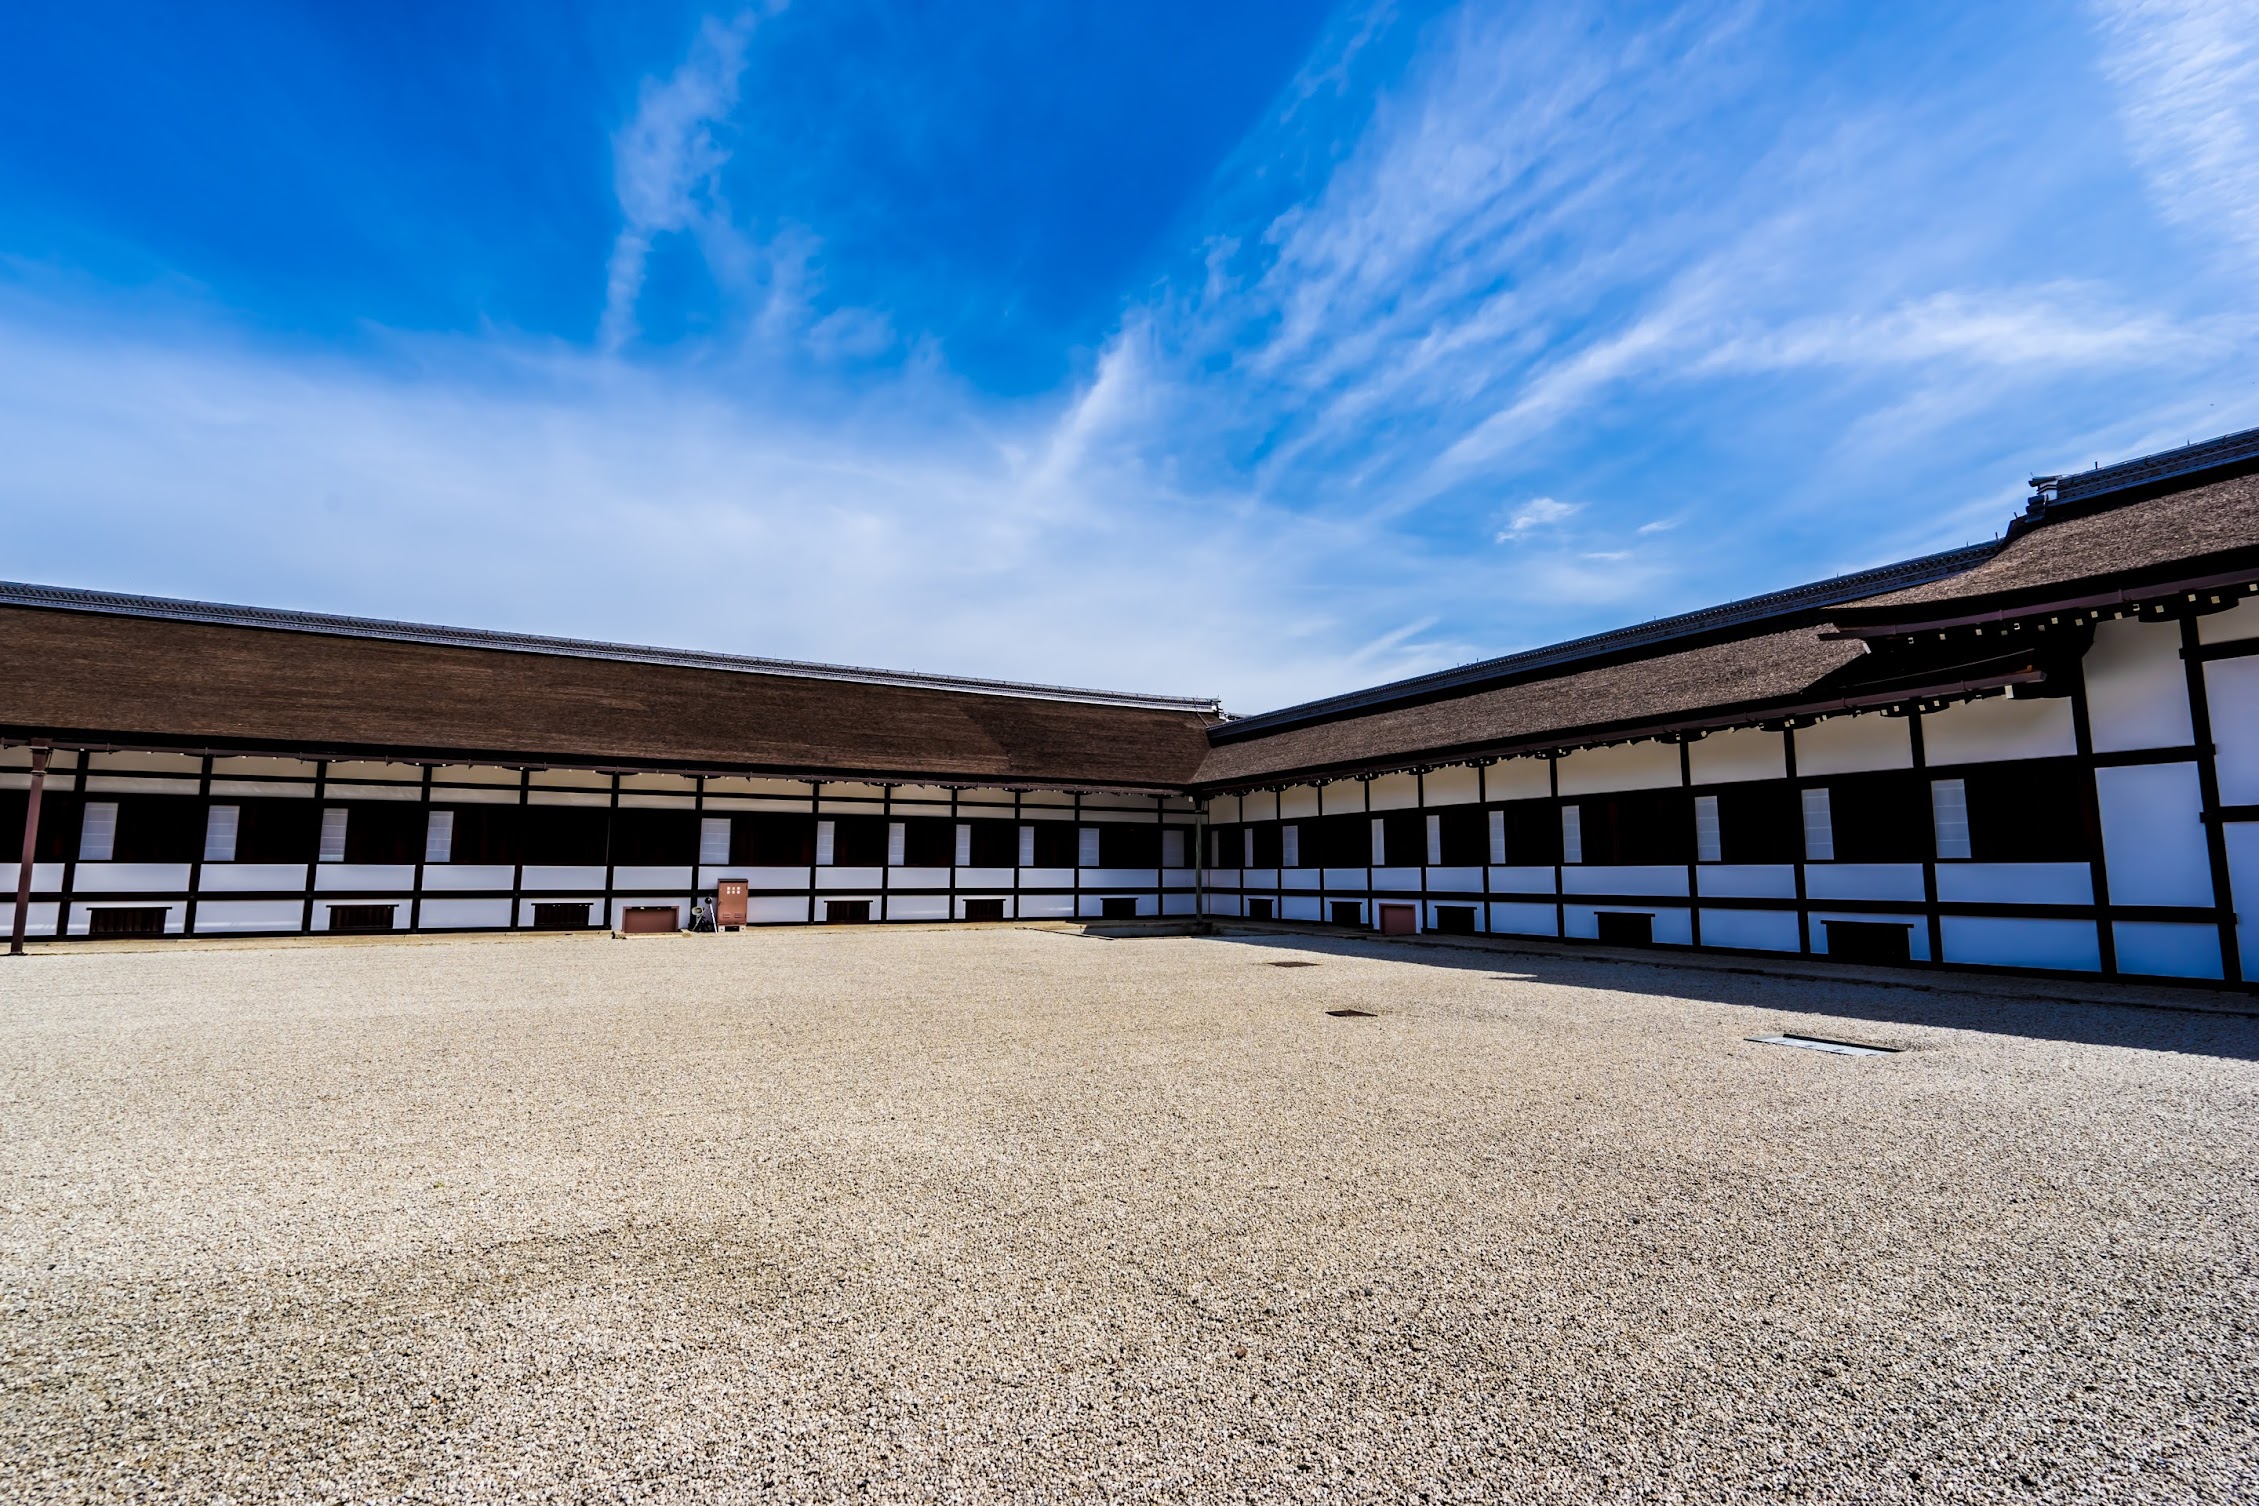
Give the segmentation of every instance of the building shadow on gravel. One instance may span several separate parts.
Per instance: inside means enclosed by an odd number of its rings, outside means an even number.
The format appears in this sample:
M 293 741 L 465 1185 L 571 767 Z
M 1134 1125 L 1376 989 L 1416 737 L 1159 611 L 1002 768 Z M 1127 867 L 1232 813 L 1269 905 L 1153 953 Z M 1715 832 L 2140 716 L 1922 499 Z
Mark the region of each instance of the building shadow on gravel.
M 2050 998 L 2045 978 L 1961 979 L 1951 974 L 1911 974 L 1903 981 L 1852 974 L 1822 976 L 1743 957 L 1671 960 L 1483 944 L 1381 941 L 1351 934 L 1243 932 L 1222 927 L 1213 938 L 1254 951 L 1330 954 L 1542 984 L 1651 994 L 1842 1020 L 1846 1027 L 1902 1025 L 1973 1031 L 2043 1040 L 2259 1061 L 2259 1018 L 2145 1004 Z M 2014 988 L 2017 993 L 1981 991 L 1996 981 Z M 2247 1001 L 2229 994 L 2220 1003 L 2231 1006 Z M 1752 1021 L 1752 1031 L 1770 1026 Z

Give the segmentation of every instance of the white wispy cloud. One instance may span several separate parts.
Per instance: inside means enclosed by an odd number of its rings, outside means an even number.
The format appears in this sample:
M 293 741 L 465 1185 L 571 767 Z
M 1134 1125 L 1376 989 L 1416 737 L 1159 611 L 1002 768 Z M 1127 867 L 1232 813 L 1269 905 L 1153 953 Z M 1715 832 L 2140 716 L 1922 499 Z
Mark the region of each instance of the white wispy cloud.
M 2201 236 L 2222 238 L 2238 256 L 2245 274 L 2259 272 L 2259 11 L 2245 0 L 2105 0 L 2095 6 L 2105 44 L 2100 51 L 2101 65 L 2120 92 L 2126 133 L 2165 213 Z
M 1504 526 L 1494 535 L 1494 543 L 1519 542 L 1537 530 L 1554 528 L 1580 511 L 1580 504 L 1563 502 L 1550 497 L 1540 497 L 1523 504 L 1511 513 Z
M 609 258 L 600 343 L 614 350 L 635 333 L 637 308 L 651 247 L 658 235 L 693 232 L 711 240 L 734 234 L 719 178 L 729 154 L 717 142 L 714 129 L 734 111 L 757 16 L 747 11 L 728 21 L 710 17 L 701 25 L 690 54 L 668 79 L 645 81 L 635 114 L 614 138 L 615 191 L 623 221 Z

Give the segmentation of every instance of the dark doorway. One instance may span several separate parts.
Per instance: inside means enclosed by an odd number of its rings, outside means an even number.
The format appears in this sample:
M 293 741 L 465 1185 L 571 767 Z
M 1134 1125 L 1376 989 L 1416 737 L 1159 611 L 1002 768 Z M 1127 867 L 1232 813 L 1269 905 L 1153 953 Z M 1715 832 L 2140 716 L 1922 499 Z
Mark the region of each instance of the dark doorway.
M 1434 928 L 1439 934 L 1468 935 L 1476 934 L 1476 909 L 1471 906 L 1439 906 L 1434 907 Z
M 1247 902 L 1247 918 L 1267 921 L 1274 918 L 1274 900 L 1270 898 L 1249 898 Z
M 341 904 L 332 906 L 329 913 L 331 932 L 388 932 L 395 929 L 394 920 L 397 906 L 393 904 Z
M 1825 922 L 1829 957 L 1835 961 L 1885 965 L 1904 965 L 1911 961 L 1910 941 L 1911 925 L 1904 923 L 1830 921 Z
M 1601 912 L 1596 915 L 1598 939 L 1605 944 L 1631 946 L 1652 946 L 1653 917 L 1650 913 Z
M 591 907 L 589 903 L 544 902 L 534 904 L 534 928 L 538 930 L 575 930 L 589 928 Z
M 980 898 L 964 900 L 964 918 L 969 921 L 1000 921 L 1005 919 L 1005 901 L 1000 898 Z
M 831 924 L 857 924 L 871 922 L 871 901 L 867 900 L 830 900 L 825 902 L 825 922 Z
M 1363 923 L 1362 903 L 1354 901 L 1333 901 L 1330 906 L 1329 914 L 1331 923 L 1339 926 L 1362 927 Z
M 1133 897 L 1103 897 L 1101 901 L 1101 917 L 1108 919 L 1127 919 L 1136 918 L 1138 914 L 1137 900 Z
M 164 934 L 167 912 L 167 907 L 128 907 L 107 906 L 90 909 L 88 935 L 98 937 L 121 936 L 156 936 Z

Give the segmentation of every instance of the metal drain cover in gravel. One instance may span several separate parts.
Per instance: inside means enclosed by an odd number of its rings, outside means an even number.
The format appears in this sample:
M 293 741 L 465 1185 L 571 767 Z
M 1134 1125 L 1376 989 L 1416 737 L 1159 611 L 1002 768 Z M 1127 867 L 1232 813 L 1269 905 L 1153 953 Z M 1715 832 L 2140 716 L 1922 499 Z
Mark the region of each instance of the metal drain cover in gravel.
M 1780 1045 L 1837 1054 L 1864 1056 L 1871 1055 L 1897 1054 L 1900 1048 L 1871 1045 L 1806 1036 L 1781 1034 L 1746 1038 L 1753 1043 Z
M 1370 1018 L 1377 1017 L 1376 1013 L 1355 1008 L 1339 1008 L 1325 1011 L 1328 1016 L 1340 1018 Z
M 1311 961 L 1299 960 L 1270 961 L 1269 965 L 1281 968 L 1289 968 L 1312 967 L 1321 965 Z

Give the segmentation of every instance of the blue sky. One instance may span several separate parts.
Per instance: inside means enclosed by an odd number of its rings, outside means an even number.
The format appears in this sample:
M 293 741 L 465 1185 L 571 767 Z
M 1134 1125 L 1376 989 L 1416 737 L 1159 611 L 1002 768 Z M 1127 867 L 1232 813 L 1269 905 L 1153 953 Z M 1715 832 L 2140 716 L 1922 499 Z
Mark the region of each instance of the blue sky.
M 10 7 L 0 23 L 0 573 L 11 578 L 819 659 L 1219 696 L 1246 712 L 1991 536 L 2021 504 L 2023 478 L 2259 424 L 2259 12 L 2209 0 L 1993 5 L 930 5 L 803 1 L 786 8 L 525 5 Z

